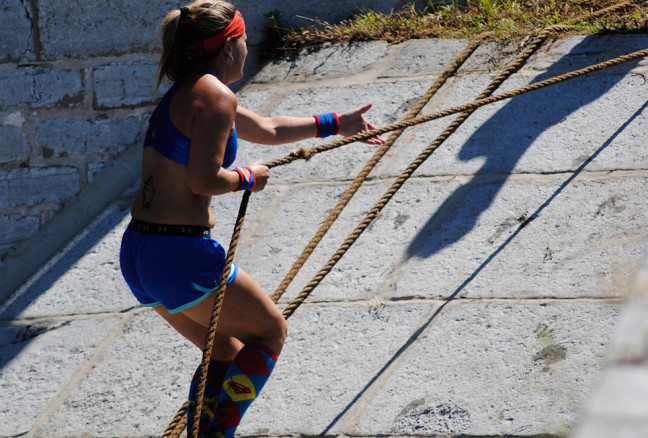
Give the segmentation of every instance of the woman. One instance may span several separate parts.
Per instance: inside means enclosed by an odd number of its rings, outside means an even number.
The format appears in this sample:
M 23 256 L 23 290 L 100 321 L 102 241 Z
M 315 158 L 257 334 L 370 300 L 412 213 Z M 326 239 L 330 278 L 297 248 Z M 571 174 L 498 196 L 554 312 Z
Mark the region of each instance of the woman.
M 132 220 L 123 236 L 120 258 L 122 272 L 133 293 L 142 305 L 151 307 L 179 332 L 197 346 L 203 348 L 226 253 L 219 243 L 209 237 L 216 220 L 210 206 L 212 196 L 239 190 L 261 191 L 267 184 L 270 170 L 260 161 L 228 170 L 236 157 L 237 137 L 263 144 L 280 144 L 317 136 L 337 134 L 350 135 L 375 128 L 362 117 L 371 104 L 340 114 L 329 113 L 308 117 L 263 117 L 237 105 L 237 98 L 226 85 L 241 78 L 247 52 L 245 26 L 242 16 L 231 4 L 221 1 L 196 1 L 167 15 L 162 25 L 163 48 L 157 81 L 157 87 L 166 76 L 174 82 L 151 116 L 143 150 L 141 186 L 132 206 Z M 283 347 L 287 329 L 285 319 L 270 298 L 244 270 L 232 264 L 216 332 L 200 422 L 200 435 L 232 437 L 244 412 L 266 382 Z M 382 138 L 371 138 L 369 144 L 383 144 Z M 196 375 L 190 391 L 195 391 Z

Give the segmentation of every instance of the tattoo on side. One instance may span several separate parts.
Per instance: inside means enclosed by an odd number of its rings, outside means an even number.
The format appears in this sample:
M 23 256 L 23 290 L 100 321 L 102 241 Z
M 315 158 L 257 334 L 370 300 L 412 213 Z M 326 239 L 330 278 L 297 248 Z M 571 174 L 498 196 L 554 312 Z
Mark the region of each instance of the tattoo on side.
M 148 212 L 152 208 L 153 202 L 155 195 L 155 188 L 153 176 L 151 175 L 147 180 L 143 182 L 142 187 L 142 208 Z

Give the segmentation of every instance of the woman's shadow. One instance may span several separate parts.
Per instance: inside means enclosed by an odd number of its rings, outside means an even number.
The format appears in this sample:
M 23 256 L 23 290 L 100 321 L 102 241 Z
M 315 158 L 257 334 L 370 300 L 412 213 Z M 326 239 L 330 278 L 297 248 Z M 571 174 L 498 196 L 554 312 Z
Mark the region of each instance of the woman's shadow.
M 480 215 L 486 211 L 513 171 L 522 156 L 543 132 L 567 118 L 570 114 L 604 95 L 622 79 L 640 61 L 632 61 L 602 72 L 572 80 L 524 95 L 513 98 L 475 131 L 464 144 L 458 154 L 460 160 L 465 161 L 484 156 L 485 162 L 469 182 L 456 189 L 421 229 L 407 248 L 406 258 L 431 256 L 458 241 L 473 229 Z M 536 77 L 533 82 L 538 82 L 574 70 L 581 68 L 641 49 L 622 44 L 601 50 L 605 45 L 606 37 L 593 36 L 585 38 L 566 55 L 552 65 L 547 72 Z M 564 163 L 564 171 L 573 171 L 579 164 Z M 591 114 L 588 123 L 595 127 L 597 114 Z M 569 148 L 569 143 L 560 146 Z M 637 41 L 631 38 L 628 42 Z

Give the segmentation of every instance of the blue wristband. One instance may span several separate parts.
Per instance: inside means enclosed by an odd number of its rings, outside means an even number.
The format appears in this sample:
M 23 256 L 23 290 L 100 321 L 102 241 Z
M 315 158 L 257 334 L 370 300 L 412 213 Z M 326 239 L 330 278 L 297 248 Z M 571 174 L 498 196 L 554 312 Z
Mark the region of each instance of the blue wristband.
M 326 113 L 314 115 L 315 120 L 316 118 L 317 130 L 317 137 L 327 137 L 331 135 L 337 135 L 339 128 L 339 119 L 336 113 L 332 112 L 333 113 Z
M 251 190 L 255 185 L 255 176 L 251 168 L 247 166 L 239 167 L 232 170 L 237 172 L 240 178 L 240 182 L 239 187 L 234 191 L 245 190 Z

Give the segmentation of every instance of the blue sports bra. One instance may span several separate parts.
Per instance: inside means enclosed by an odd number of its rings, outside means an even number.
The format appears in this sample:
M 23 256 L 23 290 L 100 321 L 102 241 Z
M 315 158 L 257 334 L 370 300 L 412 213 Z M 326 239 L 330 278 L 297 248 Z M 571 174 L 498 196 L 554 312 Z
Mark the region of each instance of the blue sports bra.
M 183 80 L 176 82 L 167 92 L 152 114 L 149 122 L 144 144 L 144 148 L 151 147 L 166 157 L 182 165 L 188 165 L 189 159 L 191 139 L 187 137 L 183 134 L 174 126 L 169 117 L 169 111 L 171 102 L 176 92 L 189 77 Z M 222 165 L 226 168 L 232 165 L 236 157 L 237 151 L 237 133 L 235 128 L 228 139 Z

